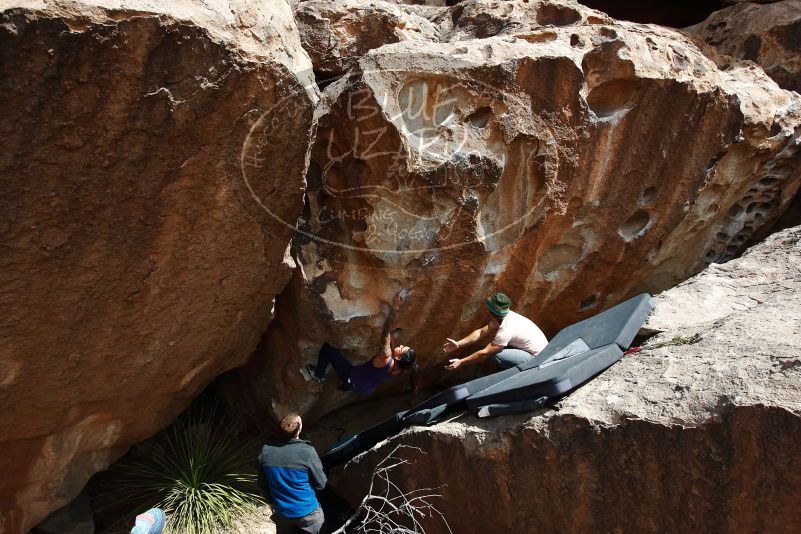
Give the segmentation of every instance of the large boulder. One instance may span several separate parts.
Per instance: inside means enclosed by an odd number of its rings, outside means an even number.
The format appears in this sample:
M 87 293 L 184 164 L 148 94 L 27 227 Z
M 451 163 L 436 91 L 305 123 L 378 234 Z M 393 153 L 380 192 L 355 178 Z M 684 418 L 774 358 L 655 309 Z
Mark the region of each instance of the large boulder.
M 411 39 L 368 51 L 352 73 L 326 88 L 317 116 L 317 139 L 311 153 L 306 206 L 293 247 L 299 266 L 278 305 L 278 313 L 254 359 L 232 380 L 234 392 L 258 417 L 299 409 L 314 418 L 356 398 L 338 391 L 334 378 L 322 387 L 303 380 L 302 364 L 314 361 L 323 340 L 341 347 L 355 364 L 375 355 L 388 304 L 399 290 L 409 294 L 398 316 L 406 343 L 417 347 L 428 384 L 442 378 L 442 342 L 481 324 L 486 294 L 500 289 L 511 296 L 515 308 L 550 332 L 619 302 L 635 293 L 669 288 L 710 264 L 734 258 L 780 216 L 799 186 L 800 97 L 781 89 L 755 65 L 739 64 L 722 71 L 680 32 L 607 19 L 574 3 L 565 3 L 557 13 L 547 1 L 534 6 L 552 15 L 545 28 L 522 24 L 489 38 L 469 38 L 479 6 L 493 14 L 507 4 L 472 1 L 450 8 L 462 16 L 448 18 L 454 40 L 435 44 Z M 399 391 L 404 381 L 385 384 L 383 392 Z M 511 14 L 533 9 L 516 5 Z
M 316 94 L 306 89 L 312 83 L 310 61 L 302 48 L 288 3 L 268 2 L 105 0 L 53 2 L 4 0 L 0 2 L 0 180 L 0 404 L 0 511 L 11 534 L 23 532 L 77 495 L 89 477 L 126 451 L 127 447 L 164 427 L 214 376 L 246 361 L 271 318 L 274 297 L 288 281 L 293 261 L 285 254 L 303 199 L 305 161 Z
M 762 5 L 753 3 L 739 3 L 731 7 L 715 12 L 702 22 L 686 29 L 689 33 L 697 34 L 719 52 L 725 55 L 756 62 L 783 88 L 801 92 L 801 0 L 786 0 L 779 2 Z
M 648 327 L 664 332 L 648 341 L 643 351 L 630 355 L 553 407 L 533 414 L 482 420 L 467 416 L 428 428 L 414 427 L 362 454 L 332 474 L 331 483 L 355 505 L 365 493 L 374 466 L 399 444 L 418 447 L 422 453 L 405 456 L 412 462 L 399 466 L 392 479 L 403 491 L 434 487 L 443 498 L 430 501 L 443 513 L 453 532 L 792 532 L 801 524 L 801 457 L 796 453 L 801 431 L 801 231 L 801 227 L 778 233 L 726 265 L 714 264 L 693 279 L 658 296 Z M 435 516 L 422 518 L 429 533 L 447 532 Z M 379 408 L 359 406 L 362 414 Z

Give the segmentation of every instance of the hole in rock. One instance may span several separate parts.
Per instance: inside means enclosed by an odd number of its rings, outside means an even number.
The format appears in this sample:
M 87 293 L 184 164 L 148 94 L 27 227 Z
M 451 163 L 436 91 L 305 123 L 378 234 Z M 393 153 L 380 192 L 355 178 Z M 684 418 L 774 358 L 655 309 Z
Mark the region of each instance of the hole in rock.
M 576 34 L 572 34 L 570 38 L 570 43 L 572 47 L 574 47 L 581 46 L 582 42 L 581 38 Z
M 617 38 L 618 34 L 617 33 L 614 29 L 606 27 L 602 27 L 600 31 L 600 34 L 605 37 L 615 39 L 613 38 Z
M 468 116 L 468 119 L 472 125 L 478 128 L 485 128 L 488 122 L 492 116 L 492 112 L 491 108 L 487 107 L 481 107 Z
M 597 299 L 596 295 L 592 295 L 580 302 L 580 311 L 584 311 L 593 308 L 597 303 Z
M 743 208 L 739 204 L 735 204 L 729 209 L 727 213 L 728 217 L 735 219 L 739 217 L 743 212 Z
M 549 4 L 544 4 L 537 13 L 537 23 L 541 25 L 566 26 L 577 22 L 581 20 L 581 16 L 579 12 L 573 9 L 568 7 Z
M 654 203 L 658 195 L 658 189 L 655 187 L 648 187 L 643 191 L 641 199 L 641 204 L 646 205 Z
M 476 165 L 480 163 L 481 159 L 479 155 L 474 153 L 472 153 L 468 155 L 468 160 L 471 165 Z
M 642 234 L 648 226 L 650 222 L 650 214 L 645 210 L 637 210 L 629 219 L 625 221 L 619 229 L 619 233 L 626 241 L 630 241 Z
M 758 185 L 764 188 L 766 188 L 770 187 L 774 185 L 779 181 L 778 178 L 768 177 L 759 180 Z
M 587 97 L 587 101 L 590 108 L 595 114 L 599 118 L 609 117 L 619 112 L 628 110 L 632 108 L 636 99 L 636 83 L 631 80 L 613 80 L 601 84 L 592 89 Z
M 534 43 L 549 42 L 556 40 L 558 36 L 555 32 L 551 31 L 544 31 L 538 33 L 522 35 L 515 36 L 530 43 Z

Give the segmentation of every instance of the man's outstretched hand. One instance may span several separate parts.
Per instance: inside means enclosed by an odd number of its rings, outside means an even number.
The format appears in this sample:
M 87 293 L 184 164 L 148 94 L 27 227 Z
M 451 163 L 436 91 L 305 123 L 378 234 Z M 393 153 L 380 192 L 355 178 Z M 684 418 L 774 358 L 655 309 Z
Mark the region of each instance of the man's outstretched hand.
M 443 345 L 443 351 L 447 353 L 447 352 L 451 352 L 459 348 L 458 342 L 457 341 L 450 338 L 447 338 L 445 343 Z
M 454 370 L 458 368 L 461 364 L 461 360 L 459 359 L 449 359 L 449 364 L 444 367 L 449 370 Z

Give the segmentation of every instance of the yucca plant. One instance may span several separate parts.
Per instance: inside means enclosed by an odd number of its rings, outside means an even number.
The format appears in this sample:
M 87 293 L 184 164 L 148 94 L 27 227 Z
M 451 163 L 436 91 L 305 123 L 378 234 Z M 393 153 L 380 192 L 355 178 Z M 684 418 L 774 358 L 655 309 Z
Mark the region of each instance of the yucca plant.
M 256 477 L 255 458 L 258 453 L 258 442 L 252 439 L 242 439 L 242 424 L 228 422 L 213 409 L 209 416 L 187 413 L 154 438 L 136 445 L 127 456 L 112 467 L 112 489 L 117 503 L 126 502 L 132 507 L 145 509 L 154 506 L 164 509 L 168 516 L 167 531 L 174 534 L 212 534 L 233 532 L 235 523 L 254 517 L 263 501 L 254 493 Z

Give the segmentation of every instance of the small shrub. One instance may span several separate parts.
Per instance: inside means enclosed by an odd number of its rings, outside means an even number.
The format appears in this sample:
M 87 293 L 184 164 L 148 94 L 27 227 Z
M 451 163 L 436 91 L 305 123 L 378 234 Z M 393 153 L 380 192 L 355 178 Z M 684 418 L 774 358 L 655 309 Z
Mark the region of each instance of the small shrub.
M 138 510 L 158 506 L 166 511 L 168 519 L 166 532 L 177 534 L 214 534 L 233 531 L 236 521 L 253 517 L 264 502 L 255 493 L 255 458 L 258 452 L 258 443 L 251 439 L 241 439 L 242 425 L 230 423 L 213 411 L 210 416 L 204 417 L 189 413 L 181 417 L 172 425 L 153 438 L 135 445 L 127 456 L 111 467 L 113 486 L 110 490 L 120 502 L 125 502 Z

